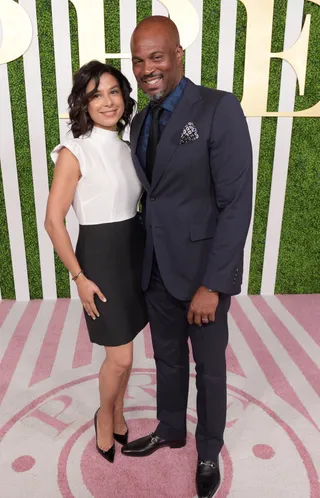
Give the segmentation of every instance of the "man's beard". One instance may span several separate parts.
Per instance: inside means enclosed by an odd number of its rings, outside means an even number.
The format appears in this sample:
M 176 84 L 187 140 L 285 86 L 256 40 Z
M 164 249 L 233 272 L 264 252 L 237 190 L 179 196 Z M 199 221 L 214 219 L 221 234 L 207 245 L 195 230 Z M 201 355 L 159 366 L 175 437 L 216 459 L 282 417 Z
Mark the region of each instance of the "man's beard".
M 151 101 L 155 102 L 162 99 L 163 96 L 165 92 L 164 90 L 162 91 L 154 94 L 150 94 L 146 93 L 145 94 Z

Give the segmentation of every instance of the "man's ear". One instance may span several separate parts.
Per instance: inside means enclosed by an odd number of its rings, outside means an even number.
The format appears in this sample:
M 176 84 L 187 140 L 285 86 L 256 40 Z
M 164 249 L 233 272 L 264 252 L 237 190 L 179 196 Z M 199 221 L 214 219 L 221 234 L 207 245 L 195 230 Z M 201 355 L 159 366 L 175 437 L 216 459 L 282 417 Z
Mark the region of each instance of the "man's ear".
M 178 61 L 181 62 L 183 57 L 183 49 L 181 45 L 179 45 L 176 49 L 176 53 Z

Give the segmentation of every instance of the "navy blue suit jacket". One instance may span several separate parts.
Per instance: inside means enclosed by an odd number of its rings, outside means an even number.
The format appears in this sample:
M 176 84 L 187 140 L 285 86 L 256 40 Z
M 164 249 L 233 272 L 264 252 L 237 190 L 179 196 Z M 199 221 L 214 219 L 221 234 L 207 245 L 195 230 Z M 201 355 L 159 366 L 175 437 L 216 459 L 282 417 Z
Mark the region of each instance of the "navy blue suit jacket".
M 146 240 L 142 284 L 145 291 L 150 281 L 154 249 L 156 254 L 161 275 L 168 290 L 178 300 L 189 301 L 201 285 L 229 295 L 239 294 L 241 287 L 243 263 L 243 251 L 251 216 L 252 204 L 252 150 L 247 124 L 239 102 L 233 94 L 198 86 L 189 81 L 162 135 L 158 146 L 151 186 L 137 155 L 138 138 L 147 112 L 147 107 L 136 115 L 131 126 L 131 146 L 133 161 L 139 178 L 146 191 L 145 214 Z M 192 122 L 197 129 L 199 138 L 192 142 L 180 144 L 181 133 L 188 122 Z

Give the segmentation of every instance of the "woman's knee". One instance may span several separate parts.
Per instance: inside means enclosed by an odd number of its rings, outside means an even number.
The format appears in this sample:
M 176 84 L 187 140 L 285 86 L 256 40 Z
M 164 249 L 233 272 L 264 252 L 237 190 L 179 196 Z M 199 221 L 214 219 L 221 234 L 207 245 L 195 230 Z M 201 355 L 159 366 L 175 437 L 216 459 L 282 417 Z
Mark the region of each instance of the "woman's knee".
M 111 351 L 108 347 L 107 354 L 107 358 L 112 362 L 113 366 L 117 373 L 122 374 L 126 372 L 131 369 L 132 365 L 133 357 L 132 346 L 125 345 L 123 346 L 113 347 Z
M 131 369 L 132 365 L 132 357 L 128 355 L 124 356 L 122 356 L 116 359 L 116 366 L 118 369 L 120 371 L 124 373 Z

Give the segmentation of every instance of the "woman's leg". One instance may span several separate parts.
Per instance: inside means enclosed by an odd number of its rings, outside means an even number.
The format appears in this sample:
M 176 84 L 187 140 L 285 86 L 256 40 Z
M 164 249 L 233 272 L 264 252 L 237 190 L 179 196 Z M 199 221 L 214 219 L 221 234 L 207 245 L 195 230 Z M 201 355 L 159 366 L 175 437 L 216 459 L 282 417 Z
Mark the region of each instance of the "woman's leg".
M 127 426 L 124 417 L 123 413 L 124 409 L 124 398 L 132 368 L 132 364 L 127 371 L 125 376 L 124 376 L 122 385 L 120 388 L 117 398 L 115 402 L 114 411 L 114 432 L 117 434 L 124 435 L 127 430 Z
M 132 366 L 133 346 L 132 341 L 131 343 L 115 347 L 105 347 L 106 353 L 106 358 L 103 363 L 100 370 L 99 377 L 100 405 L 100 409 L 98 413 L 98 447 L 106 452 L 113 445 L 114 419 L 115 405 L 119 400 L 123 400 L 124 394 Z

